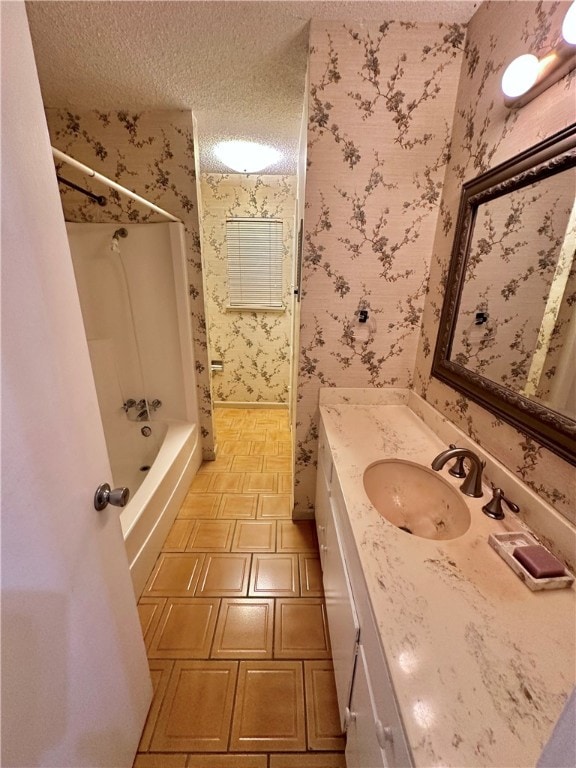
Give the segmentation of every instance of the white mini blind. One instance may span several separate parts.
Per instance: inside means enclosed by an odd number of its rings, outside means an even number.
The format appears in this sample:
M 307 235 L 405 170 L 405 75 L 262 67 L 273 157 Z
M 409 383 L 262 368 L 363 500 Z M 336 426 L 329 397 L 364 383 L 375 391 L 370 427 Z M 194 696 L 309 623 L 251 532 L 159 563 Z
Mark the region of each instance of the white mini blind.
M 282 309 L 282 280 L 283 226 L 280 220 L 250 218 L 246 219 L 227 219 L 226 228 L 229 297 L 229 308 L 245 308 Z

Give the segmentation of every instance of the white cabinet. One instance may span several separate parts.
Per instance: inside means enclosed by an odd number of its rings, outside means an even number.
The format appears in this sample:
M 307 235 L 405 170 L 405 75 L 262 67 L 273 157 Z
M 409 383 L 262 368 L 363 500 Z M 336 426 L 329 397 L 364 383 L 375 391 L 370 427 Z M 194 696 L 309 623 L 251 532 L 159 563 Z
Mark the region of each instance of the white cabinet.
M 375 622 L 361 564 L 348 522 L 345 503 L 332 462 L 324 429 L 321 423 L 316 497 L 316 522 L 320 547 L 327 614 L 332 648 L 337 694 L 342 726 L 347 732 L 346 760 L 348 768 L 394 768 L 413 765 L 396 700 L 379 632 Z
M 330 515 L 330 490 L 333 466 L 331 458 L 327 452 L 326 441 L 321 439 L 319 446 L 317 476 L 316 488 L 315 517 L 321 564 L 322 568 L 324 568 L 325 555 L 326 551 L 326 523 Z
M 359 624 L 351 588 L 346 570 L 338 524 L 333 513 L 333 500 L 329 499 L 331 512 L 326 521 L 326 549 L 323 572 L 326 608 L 332 651 L 335 680 L 342 726 L 344 730 L 346 707 L 350 699 L 359 631 Z

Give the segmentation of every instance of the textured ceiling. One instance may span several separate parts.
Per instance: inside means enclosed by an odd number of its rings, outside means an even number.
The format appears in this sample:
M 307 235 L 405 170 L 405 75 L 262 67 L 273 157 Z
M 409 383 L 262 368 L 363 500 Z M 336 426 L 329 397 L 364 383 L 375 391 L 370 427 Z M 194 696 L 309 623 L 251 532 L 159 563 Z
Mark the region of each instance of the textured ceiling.
M 191 109 L 198 119 L 201 171 L 223 172 L 227 170 L 212 156 L 213 143 L 226 138 L 248 138 L 268 143 L 282 151 L 286 159 L 266 171 L 270 173 L 295 173 L 298 137 L 303 102 L 309 20 L 315 18 L 345 21 L 375 20 L 467 22 L 479 4 L 477 0 L 438 1 L 432 0 L 393 0 L 386 2 L 355 0 L 279 0 L 255 2 L 251 0 L 172 0 L 56 1 L 38 0 L 26 3 L 45 107 L 110 110 L 125 109 Z

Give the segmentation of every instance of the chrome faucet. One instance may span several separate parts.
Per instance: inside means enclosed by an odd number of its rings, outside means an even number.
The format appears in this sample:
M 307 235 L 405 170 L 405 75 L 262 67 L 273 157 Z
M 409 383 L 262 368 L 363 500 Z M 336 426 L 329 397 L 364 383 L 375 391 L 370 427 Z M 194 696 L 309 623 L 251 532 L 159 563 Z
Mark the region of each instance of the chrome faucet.
M 469 459 L 471 464 L 470 469 L 464 481 L 460 487 L 463 493 L 469 496 L 478 498 L 483 496 L 482 485 L 482 473 L 485 465 L 475 453 L 468 449 L 463 448 L 452 447 L 438 454 L 431 464 L 432 469 L 437 471 L 441 469 L 448 460 L 459 458 L 465 458 Z

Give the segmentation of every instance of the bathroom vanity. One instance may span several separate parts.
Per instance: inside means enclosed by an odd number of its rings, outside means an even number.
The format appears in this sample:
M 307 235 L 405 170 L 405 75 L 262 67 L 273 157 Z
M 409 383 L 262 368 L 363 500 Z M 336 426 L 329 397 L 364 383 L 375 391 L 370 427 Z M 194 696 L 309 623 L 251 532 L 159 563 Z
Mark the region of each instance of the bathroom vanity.
M 454 538 L 439 540 L 412 535 L 383 518 L 369 500 L 362 481 L 367 467 L 384 459 L 404 459 L 426 468 L 451 443 L 474 449 L 487 464 L 486 477 L 504 487 L 507 495 L 522 506 L 548 506 L 414 394 L 398 389 L 379 395 L 363 390 L 322 390 L 316 504 L 316 519 L 342 729 L 347 730 L 347 768 L 379 768 L 383 766 L 534 766 L 574 685 L 576 672 L 576 595 L 574 587 L 533 593 L 487 542 L 490 534 L 526 529 L 519 517 L 508 511 L 501 522 L 487 517 L 480 509 L 492 496 L 486 483 L 483 498 L 463 497 L 471 515 L 469 528 Z M 532 513 L 551 516 L 565 547 L 574 548 L 574 528 L 549 507 Z M 462 481 L 448 475 L 449 464 L 438 474 L 459 493 Z

